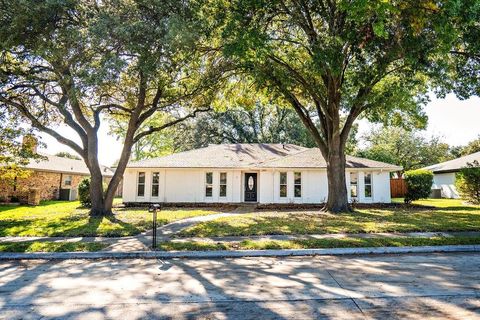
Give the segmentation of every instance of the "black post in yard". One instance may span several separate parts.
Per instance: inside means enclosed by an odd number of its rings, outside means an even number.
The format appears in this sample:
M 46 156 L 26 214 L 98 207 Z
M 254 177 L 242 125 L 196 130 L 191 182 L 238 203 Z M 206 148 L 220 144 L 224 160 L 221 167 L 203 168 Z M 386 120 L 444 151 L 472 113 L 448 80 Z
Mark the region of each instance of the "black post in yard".
M 153 237 L 152 240 L 152 248 L 154 248 L 154 250 L 157 246 L 157 210 L 161 209 L 159 204 L 152 204 L 149 210 L 150 211 L 153 213 L 152 228 Z

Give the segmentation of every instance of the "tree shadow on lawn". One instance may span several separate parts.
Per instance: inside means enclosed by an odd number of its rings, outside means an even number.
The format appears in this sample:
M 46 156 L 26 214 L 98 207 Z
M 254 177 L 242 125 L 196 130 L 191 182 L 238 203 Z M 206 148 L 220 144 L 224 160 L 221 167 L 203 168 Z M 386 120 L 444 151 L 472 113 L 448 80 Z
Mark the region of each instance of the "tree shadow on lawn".
M 50 220 L 46 219 L 8 219 L 0 221 L 0 236 L 40 236 L 63 237 L 86 237 L 103 236 L 107 237 L 112 236 L 127 236 L 141 233 L 144 229 L 121 220 L 115 217 L 93 217 L 82 214 L 79 214 L 70 216 L 58 218 Z

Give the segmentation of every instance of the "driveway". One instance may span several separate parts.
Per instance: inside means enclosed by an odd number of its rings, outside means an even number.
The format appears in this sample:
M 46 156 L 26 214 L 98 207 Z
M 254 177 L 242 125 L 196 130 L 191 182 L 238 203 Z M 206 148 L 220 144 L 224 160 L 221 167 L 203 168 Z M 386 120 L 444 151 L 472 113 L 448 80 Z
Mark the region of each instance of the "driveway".
M 14 261 L 0 261 L 0 319 L 153 319 L 157 318 L 192 319 L 334 319 L 426 319 L 431 318 L 480 319 L 480 254 L 459 254 L 349 256 L 335 257 L 255 258 L 203 260 L 120 260 Z

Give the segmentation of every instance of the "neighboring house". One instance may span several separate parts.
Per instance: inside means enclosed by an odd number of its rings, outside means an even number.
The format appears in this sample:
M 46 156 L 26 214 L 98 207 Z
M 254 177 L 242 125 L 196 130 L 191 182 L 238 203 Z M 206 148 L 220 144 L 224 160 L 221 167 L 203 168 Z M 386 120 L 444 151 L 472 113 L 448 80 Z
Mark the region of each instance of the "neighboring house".
M 459 195 L 455 187 L 456 173 L 460 171 L 461 168 L 466 166 L 467 164 L 476 161 L 480 162 L 480 151 L 472 154 L 452 160 L 440 163 L 423 168 L 427 170 L 432 171 L 434 175 L 433 181 L 432 190 L 439 190 L 439 192 L 432 191 L 432 195 L 440 193 L 439 195 L 444 198 L 459 198 Z
M 311 149 L 289 144 L 225 144 L 221 145 L 211 145 L 207 147 L 156 158 L 129 163 L 124 174 L 123 199 L 124 203 L 237 203 L 243 202 L 274 203 L 321 203 L 326 202 L 328 191 L 326 163 L 318 148 Z M 349 199 L 364 203 L 381 202 L 390 203 L 390 172 L 401 170 L 398 166 L 371 160 L 347 156 L 347 164 L 346 181 L 349 192 Z
M 30 170 L 31 174 L 26 178 L 17 178 L 14 182 L 0 181 L 0 201 L 11 200 L 12 197 L 24 200 L 29 189 L 35 188 L 39 190 L 41 200 L 76 200 L 78 197 L 78 186 L 82 179 L 89 176 L 89 171 L 83 160 L 78 160 L 50 155 L 40 154 L 46 158 L 42 160 L 31 160 L 29 164 L 23 168 Z M 105 182 L 109 181 L 113 175 L 112 169 L 102 165 L 102 172 Z

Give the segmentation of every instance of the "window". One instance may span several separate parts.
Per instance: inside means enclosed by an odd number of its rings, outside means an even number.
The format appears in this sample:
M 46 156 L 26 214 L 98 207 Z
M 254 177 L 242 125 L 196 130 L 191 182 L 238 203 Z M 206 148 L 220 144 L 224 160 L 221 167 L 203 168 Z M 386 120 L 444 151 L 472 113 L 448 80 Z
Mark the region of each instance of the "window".
M 153 172 L 152 177 L 152 197 L 158 197 L 159 195 L 159 172 Z
M 301 172 L 295 172 L 294 175 L 294 197 L 300 198 L 301 196 L 302 189 L 301 176 Z
M 350 174 L 350 195 L 353 199 L 354 198 L 358 197 L 358 174 L 353 172 L 352 172 Z
M 206 175 L 206 182 L 205 193 L 206 197 L 212 197 L 213 191 L 213 173 L 211 172 L 207 172 Z
M 370 173 L 365 173 L 364 179 L 365 185 L 365 197 L 367 198 L 371 198 L 372 196 L 372 178 Z
M 145 195 L 145 172 L 139 172 L 138 175 L 137 193 L 137 196 L 142 197 Z
M 280 175 L 280 197 L 287 197 L 287 173 L 285 172 L 281 172 Z
M 223 172 L 221 173 L 220 174 L 220 185 L 219 196 L 222 197 L 226 197 L 227 193 L 227 173 Z
M 64 179 L 64 185 L 67 186 L 71 186 L 72 184 L 72 176 L 70 175 L 66 175 Z

